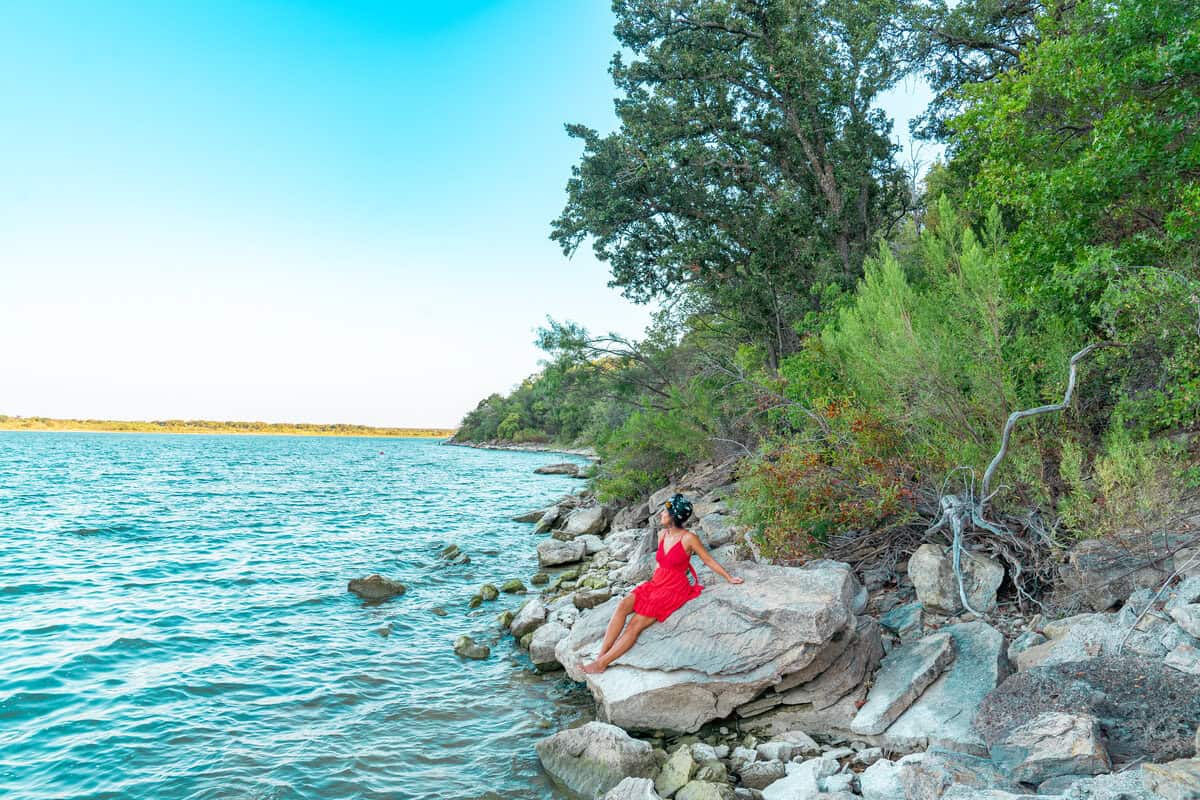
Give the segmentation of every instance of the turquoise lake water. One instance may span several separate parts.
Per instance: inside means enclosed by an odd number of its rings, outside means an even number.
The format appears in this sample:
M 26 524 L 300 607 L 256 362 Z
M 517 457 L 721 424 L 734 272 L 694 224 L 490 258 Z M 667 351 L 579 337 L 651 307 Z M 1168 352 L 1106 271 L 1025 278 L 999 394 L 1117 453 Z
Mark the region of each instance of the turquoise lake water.
M 480 582 L 529 577 L 537 568 L 532 527 L 508 519 L 580 486 L 561 476 L 533 476 L 532 468 L 563 457 L 442 446 L 431 440 L 351 438 L 0 432 L 0 798 L 557 798 L 539 768 L 532 742 L 591 712 L 587 695 L 560 675 L 539 676 L 509 638 L 500 639 L 494 616 L 522 599 L 506 596 L 471 613 L 466 604 Z M 375 571 L 400 580 L 410 588 L 404 597 L 370 608 L 345 590 L 348 579 Z M 462 661 L 451 652 L 453 639 L 464 632 L 493 647 L 489 661 Z M 446 566 L 436 551 L 447 542 L 455 542 L 473 559 L 468 566 Z

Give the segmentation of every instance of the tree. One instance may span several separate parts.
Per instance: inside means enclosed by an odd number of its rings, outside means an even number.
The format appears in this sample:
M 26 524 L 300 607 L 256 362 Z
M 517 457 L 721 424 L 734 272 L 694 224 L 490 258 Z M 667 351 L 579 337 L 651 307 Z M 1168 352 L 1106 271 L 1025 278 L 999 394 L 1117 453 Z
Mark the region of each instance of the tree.
M 730 323 L 731 335 L 762 344 L 772 368 L 799 343 L 791 324 L 818 302 L 813 289 L 830 282 L 852 287 L 872 238 L 900 218 L 907 201 L 905 175 L 894 162 L 890 120 L 871 103 L 894 82 L 900 44 L 894 26 L 896 0 L 616 0 L 617 38 L 635 57 L 628 62 L 618 53 L 610 70 L 622 97 L 616 103 L 621 128 L 608 136 L 576 124 L 567 131 L 584 142 L 584 154 L 568 184 L 568 205 L 553 225 L 552 237 L 571 255 L 590 235 L 597 256 L 612 266 L 612 284 L 636 301 L 645 302 L 685 290 L 702 299 L 704 312 Z

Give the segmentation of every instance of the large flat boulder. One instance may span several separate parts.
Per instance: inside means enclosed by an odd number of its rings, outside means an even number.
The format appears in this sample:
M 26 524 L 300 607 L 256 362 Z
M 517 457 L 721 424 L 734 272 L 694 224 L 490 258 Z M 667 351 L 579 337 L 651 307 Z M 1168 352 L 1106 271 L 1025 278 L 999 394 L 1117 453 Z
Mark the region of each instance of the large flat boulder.
M 585 675 L 579 667 L 595 657 L 617 598 L 582 614 L 569 636 L 559 643 L 556 657 L 574 680 L 586 681 L 605 720 L 629 729 L 661 729 L 692 732 L 708 721 L 724 717 L 788 675 L 800 670 L 815 659 L 830 640 L 853 621 L 852 607 L 859 586 L 848 566 L 833 561 L 797 568 L 743 562 L 729 565 L 730 572 L 746 579 L 743 585 L 731 585 L 702 569 L 705 591 L 665 621 L 647 628 L 634 647 L 600 675 Z
M 555 539 L 546 539 L 539 543 L 536 548 L 540 566 L 555 566 L 574 562 L 582 560 L 586 554 L 586 543 L 582 541 L 562 541 Z
M 900 751 L 931 747 L 986 756 L 986 744 L 972 726 L 981 703 L 986 696 L 1007 677 L 1009 670 L 1004 636 L 985 622 L 977 621 L 946 626 L 940 630 L 954 638 L 955 659 L 903 714 L 887 728 L 880 741 L 883 746 Z
M 1086 714 L 1097 718 L 1113 762 L 1120 763 L 1139 758 L 1147 762 L 1160 762 L 1192 756 L 1195 748 L 1194 736 L 1200 721 L 1200 677 L 1174 670 L 1159 661 L 1128 656 L 1104 656 L 1090 660 L 1038 667 L 1016 673 L 983 700 L 974 725 L 989 747 L 1001 745 L 1014 731 L 1044 713 L 1057 711 L 1077 715 Z
M 954 638 L 948 633 L 939 633 L 910 642 L 895 649 L 884 658 L 868 696 L 868 700 L 851 723 L 851 731 L 861 734 L 880 734 L 898 718 L 944 670 L 955 658 Z
M 588 507 L 576 508 L 567 515 L 560 529 L 560 533 L 569 538 L 590 534 L 602 534 L 608 526 L 609 519 L 605 507 L 600 505 L 594 505 Z
M 1111 765 L 1106 748 L 1103 743 L 1098 720 L 1088 714 L 1069 714 L 1061 712 L 1046 712 L 1037 716 L 1007 734 L 1002 742 L 992 745 L 990 752 L 993 763 L 1017 782 L 1038 785 L 1051 778 L 1070 775 L 1093 775 L 1111 772 Z
M 554 780 L 581 797 L 593 798 L 614 788 L 627 777 L 651 778 L 658 768 L 651 744 L 633 738 L 620 728 L 600 722 L 589 722 L 581 727 L 565 730 L 538 741 L 535 746 L 539 758 L 545 770 Z

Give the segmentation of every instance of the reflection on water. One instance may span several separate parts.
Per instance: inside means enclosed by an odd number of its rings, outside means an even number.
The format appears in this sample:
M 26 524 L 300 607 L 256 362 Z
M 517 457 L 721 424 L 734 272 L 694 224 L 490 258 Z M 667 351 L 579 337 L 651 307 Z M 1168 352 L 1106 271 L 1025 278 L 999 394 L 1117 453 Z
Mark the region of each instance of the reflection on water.
M 496 614 L 521 602 L 510 595 L 470 612 L 465 604 L 480 582 L 528 576 L 537 569 L 532 528 L 508 519 L 580 485 L 564 476 L 531 477 L 545 456 L 447 447 L 426 440 L 0 432 L 0 796 L 27 798 L 312 798 L 557 797 L 541 773 L 532 742 L 590 712 L 585 693 L 559 675 L 540 676 L 495 626 Z M 408 594 L 379 606 L 365 606 L 345 590 L 348 579 L 377 571 L 408 584 Z M 450 645 L 463 632 L 493 647 L 489 661 L 460 661 Z M 470 565 L 448 566 L 437 552 L 449 540 L 472 556 Z

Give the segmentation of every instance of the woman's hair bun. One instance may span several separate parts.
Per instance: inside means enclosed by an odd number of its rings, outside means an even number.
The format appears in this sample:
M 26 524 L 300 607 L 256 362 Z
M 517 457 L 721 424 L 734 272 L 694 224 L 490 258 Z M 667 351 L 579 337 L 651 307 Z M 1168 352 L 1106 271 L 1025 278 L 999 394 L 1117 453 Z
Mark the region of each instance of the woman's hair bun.
M 665 504 L 668 511 L 676 524 L 681 525 L 685 523 L 691 516 L 693 512 L 693 507 L 691 502 L 681 494 L 676 493 Z

